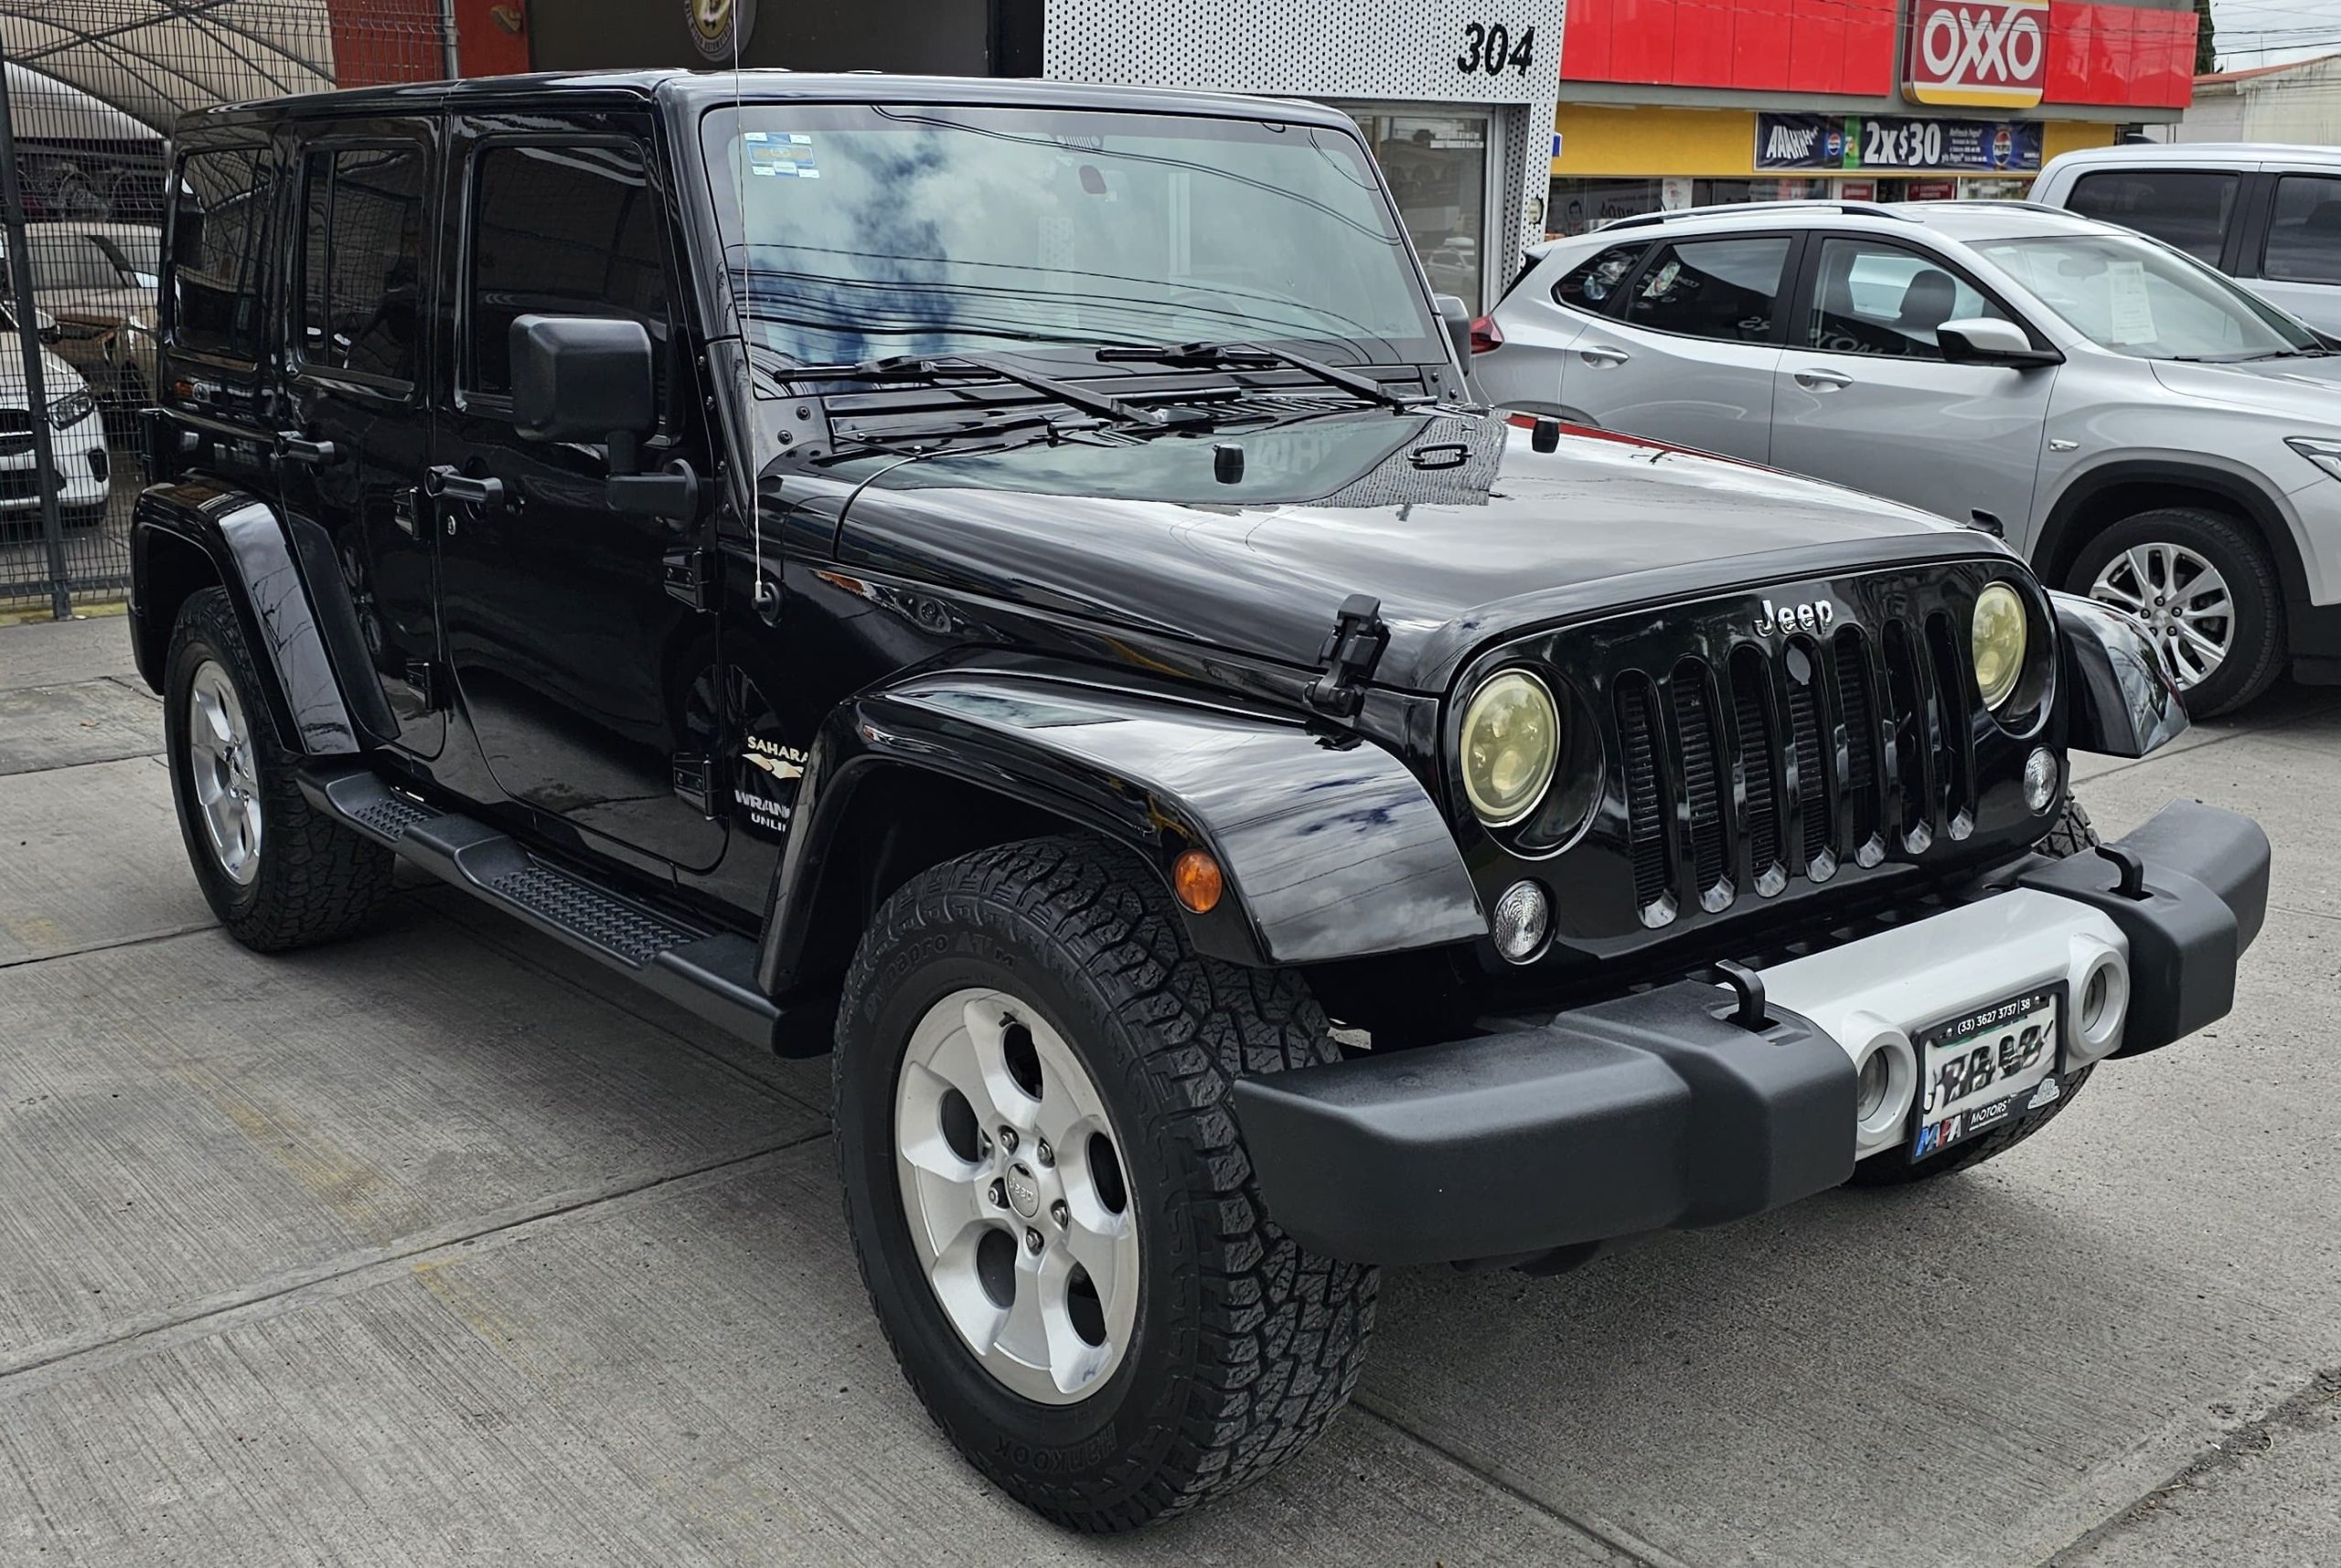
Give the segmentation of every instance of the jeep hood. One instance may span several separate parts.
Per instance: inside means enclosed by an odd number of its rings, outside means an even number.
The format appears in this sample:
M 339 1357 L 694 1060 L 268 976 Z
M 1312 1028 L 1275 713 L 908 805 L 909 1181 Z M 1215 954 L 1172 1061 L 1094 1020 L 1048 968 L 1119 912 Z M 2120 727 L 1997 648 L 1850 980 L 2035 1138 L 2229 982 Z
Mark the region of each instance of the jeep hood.
M 2005 550 L 1991 538 L 1909 507 L 1739 462 L 1595 432 L 1566 434 L 1554 453 L 1534 453 L 1528 432 L 1488 417 L 1374 411 L 1235 432 L 1029 443 L 1006 451 L 858 457 L 828 469 L 855 485 L 838 521 L 834 550 L 840 563 L 991 600 L 1312 668 L 1346 595 L 1374 595 L 1391 634 L 1374 684 L 1421 692 L 1442 691 L 1465 656 L 1494 638 L 1572 616 L 1879 563 Z

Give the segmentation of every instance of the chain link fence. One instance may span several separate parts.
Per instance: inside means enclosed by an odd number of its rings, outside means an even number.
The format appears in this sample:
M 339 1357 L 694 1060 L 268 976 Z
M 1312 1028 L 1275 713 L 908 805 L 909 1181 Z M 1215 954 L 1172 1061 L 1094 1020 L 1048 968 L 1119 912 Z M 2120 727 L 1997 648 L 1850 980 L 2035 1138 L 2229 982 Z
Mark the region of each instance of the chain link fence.
M 128 517 L 142 478 L 157 375 L 156 338 L 171 127 L 182 113 L 221 102 L 347 86 L 437 80 L 454 73 L 451 26 L 439 0 L 0 0 L 0 244 L 6 264 L 0 272 L 0 617 L 55 614 L 123 597 L 128 586 Z

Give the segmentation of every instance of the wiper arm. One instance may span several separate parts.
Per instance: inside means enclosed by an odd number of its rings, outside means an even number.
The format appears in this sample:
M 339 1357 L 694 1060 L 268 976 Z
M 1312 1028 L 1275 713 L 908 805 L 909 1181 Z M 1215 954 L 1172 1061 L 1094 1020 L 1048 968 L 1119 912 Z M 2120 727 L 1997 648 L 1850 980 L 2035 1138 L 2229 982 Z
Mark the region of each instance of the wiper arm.
M 778 373 L 792 380 L 888 379 L 936 377 L 961 370 L 992 376 L 1058 400 L 1081 411 L 1122 422 L 1159 427 L 1192 421 L 1176 419 L 1163 411 L 1149 409 L 1115 395 L 1096 391 L 988 355 L 962 353 L 934 357 L 903 355 L 846 364 L 792 366 Z
M 1395 393 L 1378 379 L 1285 350 L 1270 349 L 1256 344 L 1194 342 L 1177 346 L 1116 346 L 1098 348 L 1095 355 L 1100 362 L 1132 361 L 1213 368 L 1280 367 L 1299 370 L 1331 385 L 1394 409 L 1409 410 L 1436 400 L 1428 396 Z

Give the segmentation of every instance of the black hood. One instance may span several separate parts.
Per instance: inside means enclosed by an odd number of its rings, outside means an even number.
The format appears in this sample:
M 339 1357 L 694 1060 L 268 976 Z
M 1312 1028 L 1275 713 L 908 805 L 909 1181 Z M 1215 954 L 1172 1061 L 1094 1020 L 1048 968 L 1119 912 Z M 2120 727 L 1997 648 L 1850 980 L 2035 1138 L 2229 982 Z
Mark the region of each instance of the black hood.
M 860 485 L 839 522 L 839 562 L 912 576 L 933 585 L 1308 667 L 1316 665 L 1342 600 L 1354 592 L 1378 597 L 1391 639 L 1374 679 L 1385 688 L 1438 692 L 1473 650 L 1497 637 L 1571 616 L 1909 560 L 2001 551 L 1996 540 L 1913 508 L 1743 463 L 1596 433 L 1565 435 L 1554 453 L 1533 452 L 1528 432 L 1488 417 L 1372 411 L 1229 433 L 1026 443 L 1006 451 L 854 458 L 829 475 Z M 1235 462 L 1226 448 L 1242 448 L 1241 477 L 1219 478 Z

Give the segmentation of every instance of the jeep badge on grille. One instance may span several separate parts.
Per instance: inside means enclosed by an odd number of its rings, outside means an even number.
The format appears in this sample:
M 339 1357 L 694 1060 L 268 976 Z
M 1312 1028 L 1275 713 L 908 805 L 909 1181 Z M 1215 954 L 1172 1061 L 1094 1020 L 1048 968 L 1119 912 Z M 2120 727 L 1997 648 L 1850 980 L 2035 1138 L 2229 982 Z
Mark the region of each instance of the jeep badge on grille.
M 1762 602 L 1762 613 L 1752 628 L 1758 636 L 1769 636 L 1777 633 L 1824 631 L 1832 625 L 1836 616 L 1835 605 L 1828 599 L 1795 604 L 1774 605 L 1768 598 Z

